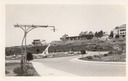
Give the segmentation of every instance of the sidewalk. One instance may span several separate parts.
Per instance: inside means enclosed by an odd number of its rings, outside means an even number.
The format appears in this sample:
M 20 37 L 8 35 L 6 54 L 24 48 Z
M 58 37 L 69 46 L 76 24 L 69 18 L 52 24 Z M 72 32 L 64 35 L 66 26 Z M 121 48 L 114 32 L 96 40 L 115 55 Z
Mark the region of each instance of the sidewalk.
M 54 69 L 50 68 L 46 66 L 41 63 L 37 62 L 30 62 L 34 65 L 33 66 L 40 76 L 76 76 L 78 75 L 74 75 L 63 71 L 61 71 Z

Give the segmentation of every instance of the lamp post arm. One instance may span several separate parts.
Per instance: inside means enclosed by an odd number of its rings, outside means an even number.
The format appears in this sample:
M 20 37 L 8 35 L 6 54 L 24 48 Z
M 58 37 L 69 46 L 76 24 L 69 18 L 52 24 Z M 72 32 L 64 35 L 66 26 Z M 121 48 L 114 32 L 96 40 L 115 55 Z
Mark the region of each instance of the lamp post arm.
M 22 29 L 22 27 L 18 25 L 14 25 L 14 27 L 19 27 L 24 31 L 25 31 L 23 27 Z
M 18 26 L 24 31 L 25 31 L 22 27 Z
M 26 30 L 26 34 L 32 30 L 38 27 L 33 27 L 35 28 L 31 28 L 29 31 L 29 28 L 27 32 Z

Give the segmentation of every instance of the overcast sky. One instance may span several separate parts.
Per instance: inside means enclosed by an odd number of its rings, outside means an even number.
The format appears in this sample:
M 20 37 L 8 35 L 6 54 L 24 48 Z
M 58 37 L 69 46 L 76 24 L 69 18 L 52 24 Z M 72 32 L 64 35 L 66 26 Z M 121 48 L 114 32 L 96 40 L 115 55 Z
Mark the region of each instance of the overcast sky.
M 60 37 L 62 37 L 62 35 L 67 34 L 70 36 L 74 36 L 79 35 L 79 33 L 82 31 L 91 31 L 93 32 L 102 30 L 106 32 L 111 33 L 109 32 L 115 28 L 113 27 L 119 26 L 126 23 L 126 13 L 125 6 L 121 5 L 36 5 L 28 4 L 26 5 L 6 5 L 6 42 L 6 46 L 12 46 L 21 45 L 21 41 L 23 36 L 23 32 L 20 28 L 16 28 L 15 29 L 14 24 L 33 25 L 31 24 L 38 25 L 48 25 L 55 26 L 58 30 L 55 32 L 51 31 L 52 28 L 39 28 L 35 29 L 28 33 L 27 38 L 27 44 L 29 44 L 34 40 L 32 39 L 37 39 L 46 40 L 46 42 L 48 42 L 56 40 L 60 40 Z

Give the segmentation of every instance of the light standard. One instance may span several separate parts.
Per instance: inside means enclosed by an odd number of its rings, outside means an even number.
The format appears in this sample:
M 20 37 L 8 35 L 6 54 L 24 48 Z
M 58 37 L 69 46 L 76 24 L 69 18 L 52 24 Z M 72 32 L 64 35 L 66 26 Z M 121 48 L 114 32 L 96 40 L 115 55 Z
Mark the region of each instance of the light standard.
M 21 61 L 24 63 L 28 62 L 26 61 L 27 49 L 26 43 L 27 45 L 26 41 L 27 43 L 27 39 L 26 38 L 28 33 L 32 30 L 36 28 L 45 28 L 52 27 L 54 32 L 55 32 L 56 28 L 55 30 L 55 26 L 41 25 L 21 25 L 18 24 L 14 25 L 14 27 L 18 27 L 22 29 L 24 31 L 24 35 L 22 39 L 21 48 L 21 52 L 22 56 Z M 25 52 L 24 50 L 25 57 L 23 54 L 23 44 L 25 40 Z

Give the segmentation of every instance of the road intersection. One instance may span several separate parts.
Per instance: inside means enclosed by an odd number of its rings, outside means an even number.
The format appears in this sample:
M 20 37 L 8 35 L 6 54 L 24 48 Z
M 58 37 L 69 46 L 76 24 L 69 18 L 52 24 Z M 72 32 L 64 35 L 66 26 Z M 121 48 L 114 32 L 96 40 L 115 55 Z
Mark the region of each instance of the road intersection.
M 46 74 L 45 75 L 45 76 L 49 75 L 51 73 L 50 77 L 51 76 L 60 76 L 58 75 L 62 76 L 60 75 L 65 76 L 71 76 L 69 75 L 74 76 L 126 76 L 126 64 L 124 63 L 115 63 L 109 62 L 111 63 L 107 62 L 108 63 L 103 62 L 99 63 L 101 62 L 86 62 L 80 61 L 77 59 L 76 58 L 82 57 L 79 55 L 75 56 L 65 57 L 54 58 L 38 59 L 33 60 L 33 62 L 37 63 L 41 63 L 39 65 L 43 64 L 41 65 L 45 68 L 41 68 L 41 69 L 37 71 L 41 71 Z M 39 66 L 36 65 L 35 69 L 38 69 Z

